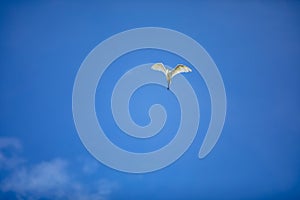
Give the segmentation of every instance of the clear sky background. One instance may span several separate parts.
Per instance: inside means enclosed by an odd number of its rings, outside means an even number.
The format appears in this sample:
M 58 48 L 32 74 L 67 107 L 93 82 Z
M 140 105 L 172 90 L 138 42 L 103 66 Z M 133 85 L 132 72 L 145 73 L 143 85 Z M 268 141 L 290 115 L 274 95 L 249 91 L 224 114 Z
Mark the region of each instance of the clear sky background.
M 203 1 L 136 1 L 108 1 L 1 1 L 0 10 L 0 199 L 175 199 L 300 199 L 300 56 L 300 3 L 296 1 Z M 191 37 L 203 46 L 216 63 L 223 78 L 226 90 L 228 107 L 225 125 L 219 141 L 211 153 L 204 160 L 199 160 L 197 155 L 210 119 L 210 101 L 205 85 L 199 74 L 193 73 L 186 76 L 197 92 L 201 109 L 201 119 L 199 131 L 193 143 L 186 153 L 177 161 L 163 170 L 145 174 L 128 174 L 111 169 L 95 160 L 81 143 L 74 125 L 72 114 L 72 90 L 76 74 L 83 60 L 92 49 L 102 41 L 113 35 L 126 30 L 146 26 L 164 27 L 179 31 Z M 112 134 L 108 136 L 113 142 L 125 149 L 137 152 L 147 152 L 165 145 L 173 137 L 180 119 L 178 103 L 174 96 L 161 88 L 146 86 L 136 91 L 130 103 L 130 109 L 134 120 L 143 126 L 150 121 L 145 114 L 150 104 L 159 99 L 168 111 L 176 114 L 169 114 L 165 129 L 155 138 L 144 141 L 125 137 L 115 126 L 109 107 L 109 93 L 120 76 L 132 67 L 141 64 L 160 61 L 172 66 L 185 61 L 176 55 L 156 50 L 144 50 L 130 53 L 117 60 L 105 73 L 97 89 L 96 100 L 97 116 L 104 119 L 101 123 Z M 120 68 L 125 62 L 127 67 Z

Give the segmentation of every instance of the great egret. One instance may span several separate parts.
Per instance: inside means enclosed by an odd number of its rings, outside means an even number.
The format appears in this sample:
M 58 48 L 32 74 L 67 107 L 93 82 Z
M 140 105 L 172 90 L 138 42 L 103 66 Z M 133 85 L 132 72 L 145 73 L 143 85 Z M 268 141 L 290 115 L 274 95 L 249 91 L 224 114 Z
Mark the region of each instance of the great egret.
M 192 70 L 188 67 L 182 64 L 179 64 L 173 69 L 172 70 L 167 68 L 161 63 L 155 63 L 151 68 L 151 69 L 162 72 L 165 74 L 167 81 L 168 85 L 167 89 L 169 90 L 170 85 L 171 81 L 172 78 L 176 75 L 180 73 L 187 72 L 191 72 Z

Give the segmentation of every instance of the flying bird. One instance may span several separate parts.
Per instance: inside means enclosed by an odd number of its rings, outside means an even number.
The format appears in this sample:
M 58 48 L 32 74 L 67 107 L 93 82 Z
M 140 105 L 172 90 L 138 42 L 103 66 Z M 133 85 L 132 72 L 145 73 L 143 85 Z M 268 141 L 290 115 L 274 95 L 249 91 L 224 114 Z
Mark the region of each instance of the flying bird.
M 170 85 L 171 83 L 171 79 L 176 75 L 180 73 L 187 72 L 191 72 L 192 70 L 188 67 L 182 64 L 178 64 L 174 69 L 169 69 L 165 67 L 162 63 L 155 63 L 151 68 L 151 69 L 162 72 L 165 74 L 167 81 L 168 85 L 167 89 L 169 90 Z

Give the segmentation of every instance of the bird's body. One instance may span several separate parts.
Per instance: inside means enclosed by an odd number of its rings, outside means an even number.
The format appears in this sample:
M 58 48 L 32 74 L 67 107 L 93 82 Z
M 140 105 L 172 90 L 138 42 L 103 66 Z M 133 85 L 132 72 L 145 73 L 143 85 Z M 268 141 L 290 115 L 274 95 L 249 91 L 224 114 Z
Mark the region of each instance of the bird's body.
M 191 72 L 192 70 L 188 67 L 184 65 L 180 64 L 179 64 L 173 69 L 172 70 L 165 67 L 164 66 L 162 63 L 155 63 L 151 68 L 151 69 L 162 72 L 165 74 L 167 81 L 168 85 L 167 89 L 169 89 L 171 82 L 172 78 L 176 75 L 180 73 L 187 72 Z

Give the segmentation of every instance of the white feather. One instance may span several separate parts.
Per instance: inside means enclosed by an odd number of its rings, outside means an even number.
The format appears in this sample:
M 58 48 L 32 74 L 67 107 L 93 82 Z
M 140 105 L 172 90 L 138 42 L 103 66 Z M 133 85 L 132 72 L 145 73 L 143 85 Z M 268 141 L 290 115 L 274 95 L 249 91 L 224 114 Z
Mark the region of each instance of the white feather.
M 161 63 L 157 63 L 155 64 L 151 67 L 153 70 L 160 71 L 164 73 L 166 76 L 166 71 L 167 71 L 163 64 Z
M 163 64 L 161 63 L 158 63 L 154 64 L 151 68 L 151 69 L 162 72 L 165 74 L 168 84 L 168 88 L 169 90 L 169 86 L 171 82 L 171 79 L 176 75 L 180 73 L 189 72 L 193 71 L 188 67 L 182 64 L 179 64 L 172 70 L 165 68 Z
M 184 65 L 180 64 L 179 64 L 172 70 L 171 74 L 172 72 L 172 76 L 171 76 L 172 78 L 176 75 L 180 73 L 182 73 L 191 72 L 192 70 L 188 67 Z

